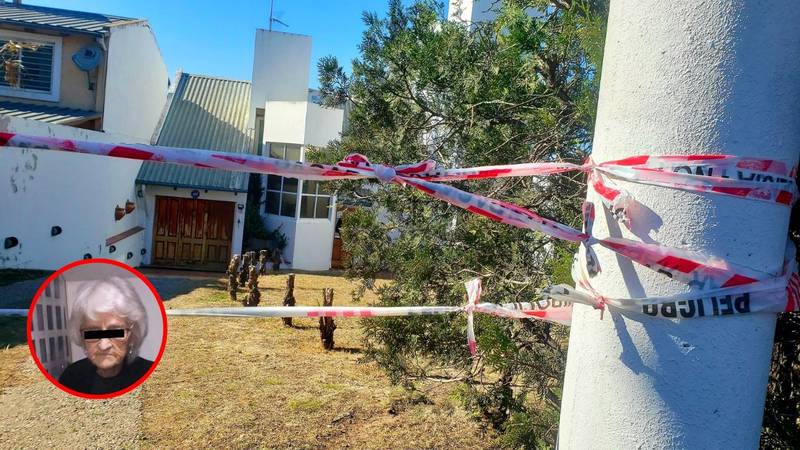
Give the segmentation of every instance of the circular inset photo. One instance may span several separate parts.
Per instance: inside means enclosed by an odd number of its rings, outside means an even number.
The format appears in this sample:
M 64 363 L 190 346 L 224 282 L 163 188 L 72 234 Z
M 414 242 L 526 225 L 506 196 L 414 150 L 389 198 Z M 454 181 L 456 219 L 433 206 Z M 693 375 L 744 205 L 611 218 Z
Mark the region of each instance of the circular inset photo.
M 28 313 L 27 331 L 29 348 L 37 365 L 44 375 L 59 388 L 73 395 L 91 399 L 116 397 L 134 389 L 146 380 L 160 361 L 166 344 L 167 324 L 165 311 L 161 299 L 152 284 L 138 271 L 120 262 L 103 259 L 92 259 L 73 262 L 58 270 L 45 281 L 36 293 Z

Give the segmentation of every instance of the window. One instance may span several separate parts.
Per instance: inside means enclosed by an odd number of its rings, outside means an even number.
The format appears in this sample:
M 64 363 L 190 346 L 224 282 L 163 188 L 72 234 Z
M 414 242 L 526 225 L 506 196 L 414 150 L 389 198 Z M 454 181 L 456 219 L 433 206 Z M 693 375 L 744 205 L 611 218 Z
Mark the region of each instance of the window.
M 269 214 L 278 215 L 295 218 L 297 209 L 298 179 L 293 178 L 289 178 L 273 175 L 268 175 L 267 180 L 265 212 Z M 271 158 L 299 161 L 301 158 L 301 149 L 300 145 L 294 144 L 286 144 L 268 143 Z
M 298 179 L 286 178 L 268 174 L 267 181 L 266 213 L 289 217 L 295 217 L 297 198 Z
M 269 143 L 270 157 L 274 158 L 281 159 L 296 161 L 301 161 L 301 146 L 298 144 L 285 144 Z
M 265 110 L 262 108 L 257 108 L 256 111 L 255 127 L 256 133 L 255 139 L 256 147 L 256 155 L 263 155 L 263 139 Z
M 326 188 L 324 182 L 314 181 L 304 181 L 302 191 L 300 213 L 300 218 L 307 218 L 328 219 L 330 215 L 330 210 L 331 198 Z
M 10 41 L 20 44 L 35 44 L 35 50 L 31 45 L 26 45 L 18 52 L 11 50 L 7 51 L 2 55 L 2 59 L 8 61 L 18 60 L 21 66 L 17 74 L 7 73 L 7 68 L 5 64 L 0 64 L 0 95 L 51 101 L 57 102 L 59 98 L 62 39 L 58 37 L 2 30 L 0 34 L 0 48 Z M 15 83 L 9 82 L 16 79 Z

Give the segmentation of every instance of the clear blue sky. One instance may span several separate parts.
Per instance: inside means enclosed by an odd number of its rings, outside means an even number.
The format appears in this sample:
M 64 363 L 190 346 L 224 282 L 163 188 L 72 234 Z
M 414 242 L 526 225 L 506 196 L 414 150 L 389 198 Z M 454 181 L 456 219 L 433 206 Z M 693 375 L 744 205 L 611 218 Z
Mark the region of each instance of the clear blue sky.
M 23 4 L 28 4 L 147 19 L 154 30 L 171 78 L 179 68 L 187 72 L 247 80 L 251 80 L 255 29 L 268 27 L 270 0 L 30 0 L 23 0 Z M 273 25 L 274 30 L 310 35 L 313 39 L 310 81 L 311 87 L 318 87 L 315 62 L 325 55 L 335 55 L 349 73 L 350 61 L 358 55 L 357 47 L 364 27 L 361 17 L 364 10 L 385 14 L 388 0 L 274 0 L 275 17 L 289 24 L 288 28 L 278 24 Z

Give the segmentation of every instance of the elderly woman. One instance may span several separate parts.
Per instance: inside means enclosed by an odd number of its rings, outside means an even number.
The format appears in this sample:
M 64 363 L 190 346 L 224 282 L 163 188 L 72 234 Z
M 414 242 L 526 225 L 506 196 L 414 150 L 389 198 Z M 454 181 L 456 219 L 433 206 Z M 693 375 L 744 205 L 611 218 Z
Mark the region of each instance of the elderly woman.
M 68 329 L 73 343 L 81 343 L 88 358 L 77 361 L 68 366 L 59 378 L 61 384 L 76 391 L 91 394 L 107 394 L 126 388 L 144 376 L 153 362 L 139 357 L 139 349 L 147 333 L 147 313 L 131 284 L 122 278 L 112 277 L 102 280 L 86 282 L 80 287 L 75 301 L 71 306 L 68 322 Z

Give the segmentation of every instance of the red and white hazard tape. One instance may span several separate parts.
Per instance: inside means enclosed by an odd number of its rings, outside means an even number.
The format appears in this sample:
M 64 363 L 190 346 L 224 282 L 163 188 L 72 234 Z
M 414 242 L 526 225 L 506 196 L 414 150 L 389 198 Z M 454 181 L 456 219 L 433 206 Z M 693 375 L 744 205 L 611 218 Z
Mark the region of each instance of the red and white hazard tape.
M 792 178 L 796 175 L 796 166 L 786 162 L 724 155 L 700 156 L 643 156 L 595 164 L 591 160 L 583 165 L 564 163 L 534 163 L 458 169 L 442 169 L 432 161 L 395 167 L 371 163 L 362 155 L 351 155 L 336 165 L 311 164 L 281 160 L 254 155 L 142 145 L 121 145 L 4 133 L 0 133 L 0 146 L 48 149 L 244 172 L 257 172 L 313 180 L 371 178 L 413 187 L 430 196 L 499 222 L 522 228 L 531 229 L 560 239 L 591 244 L 597 243 L 653 270 L 671 274 L 680 279 L 691 279 L 695 274 L 714 278 L 722 287 L 750 283 L 769 276 L 706 257 L 654 244 L 646 244 L 620 238 L 597 239 L 568 226 L 540 216 L 522 207 L 470 193 L 433 181 L 443 181 L 520 176 L 541 176 L 574 170 L 592 172 L 592 189 L 600 189 L 602 198 L 621 217 L 627 217 L 626 206 L 634 201 L 630 195 L 615 187 L 599 188 L 610 185 L 602 179 L 608 177 L 700 192 L 708 192 L 788 206 L 796 199 L 796 188 Z
M 604 204 L 623 224 L 630 225 L 635 199 L 613 181 L 621 180 L 703 193 L 718 194 L 790 207 L 797 198 L 795 163 L 727 155 L 639 156 L 596 164 L 590 159 L 583 165 L 559 162 L 533 163 L 454 169 L 442 168 L 432 161 L 394 167 L 370 163 L 366 157 L 354 153 L 335 165 L 309 164 L 253 155 L 133 144 L 120 145 L 5 133 L 0 133 L 0 146 L 46 149 L 245 172 L 263 173 L 310 180 L 362 179 L 376 178 L 381 182 L 413 187 L 430 196 L 501 223 L 537 231 L 553 237 L 583 244 L 579 265 L 585 268 L 572 274 L 583 293 L 561 285 L 545 290 L 545 303 L 497 305 L 477 302 L 481 287 L 467 284 L 471 300 L 466 307 L 412 307 L 401 314 L 402 308 L 267 308 L 222 308 L 197 313 L 204 315 L 243 315 L 313 317 L 307 314 L 328 314 L 358 317 L 450 313 L 463 310 L 468 314 L 471 349 L 474 345 L 471 314 L 476 311 L 502 317 L 537 318 L 568 324 L 572 302 L 587 303 L 603 310 L 606 305 L 668 318 L 725 315 L 729 312 L 775 312 L 800 310 L 800 281 L 794 271 L 794 263 L 785 266 L 781 277 L 734 265 L 716 258 L 683 250 L 621 238 L 597 238 L 590 233 L 595 207 L 585 204 L 583 232 L 542 216 L 520 206 L 470 193 L 437 182 L 521 176 L 544 176 L 571 171 L 588 172 L 588 186 L 598 193 Z M 599 269 L 591 247 L 598 244 L 646 267 L 686 283 L 700 278 L 708 281 L 711 290 L 683 296 L 641 299 L 607 299 L 592 288 L 589 280 Z M 747 301 L 729 296 L 747 294 Z
M 780 312 L 784 311 L 800 310 L 800 298 L 798 289 L 800 278 L 793 271 L 787 288 L 785 278 L 775 279 L 746 286 L 668 297 L 655 297 L 644 299 L 605 299 L 600 305 L 597 298 L 580 292 L 569 286 L 562 285 L 547 287 L 542 293 L 542 300 L 502 304 L 479 302 L 482 288 L 480 279 L 476 278 L 465 283 L 468 299 L 466 306 L 353 307 L 330 306 L 264 307 L 239 307 L 172 309 L 165 310 L 168 316 L 231 317 L 282 317 L 313 318 L 326 317 L 355 318 L 419 316 L 465 313 L 467 317 L 467 343 L 472 355 L 478 353 L 473 318 L 475 313 L 513 319 L 537 319 L 567 325 L 571 324 L 572 304 L 579 303 L 600 307 L 609 306 L 618 309 L 641 312 L 653 316 L 678 319 L 758 312 Z M 27 316 L 29 309 L 0 309 L 0 316 Z

